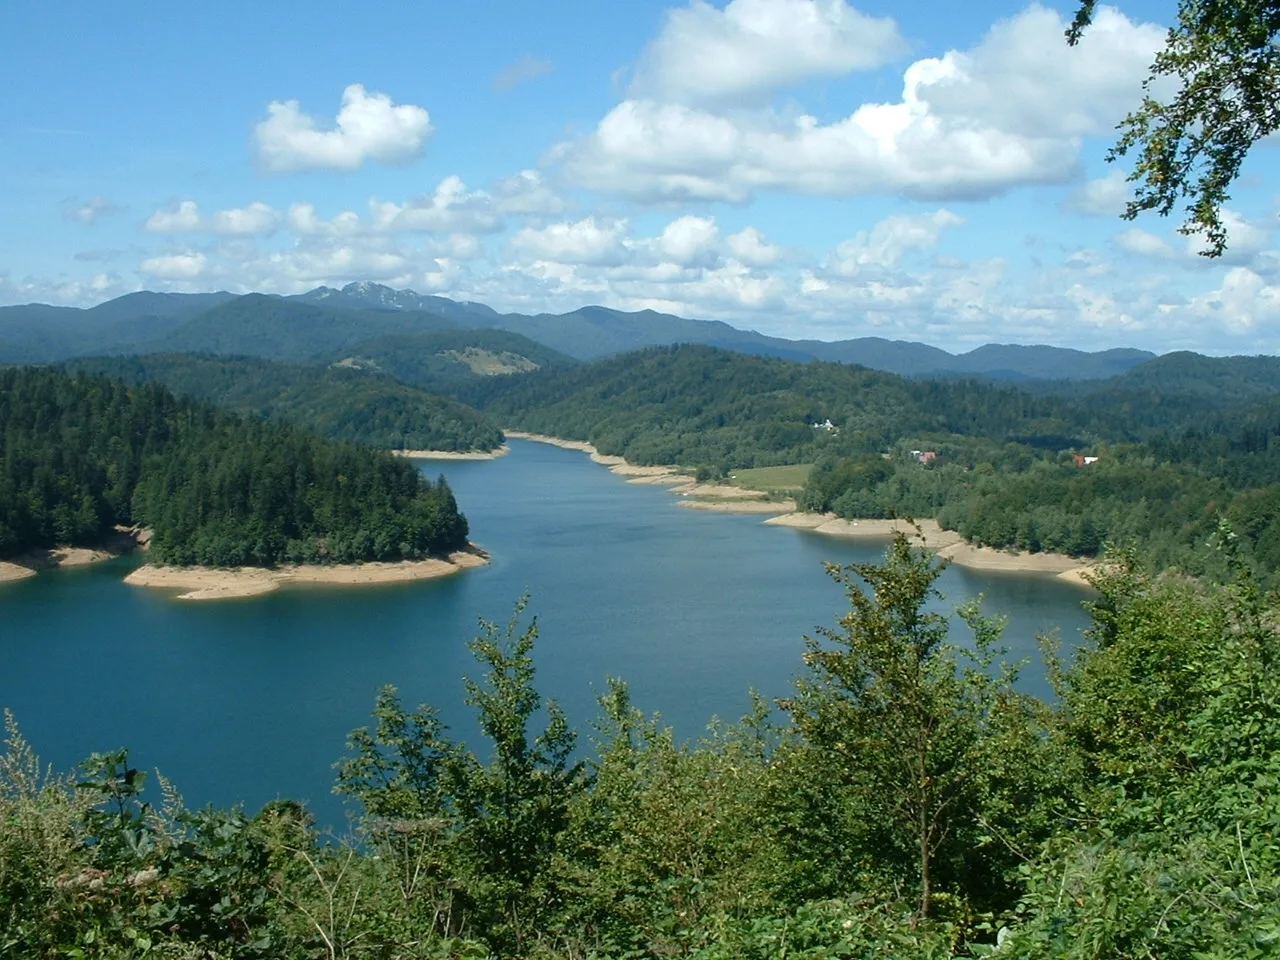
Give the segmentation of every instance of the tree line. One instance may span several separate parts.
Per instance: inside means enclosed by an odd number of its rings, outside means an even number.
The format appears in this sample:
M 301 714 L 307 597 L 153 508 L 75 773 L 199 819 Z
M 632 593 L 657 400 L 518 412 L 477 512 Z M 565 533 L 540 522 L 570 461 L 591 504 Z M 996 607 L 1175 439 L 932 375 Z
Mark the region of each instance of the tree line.
M 141 356 L 80 359 L 63 364 L 69 371 L 116 377 L 135 383 L 154 381 L 164 384 L 177 394 L 205 401 L 236 413 L 285 421 L 333 440 L 362 443 L 384 449 L 463 451 L 496 449 L 504 440 L 500 429 L 483 414 L 463 404 L 368 370 L 341 366 L 306 366 L 253 357 L 218 356 L 210 354 L 154 354 Z
M 365 447 L 324 440 L 290 425 L 237 417 L 198 402 L 178 398 L 156 382 L 129 386 L 118 380 L 87 376 L 76 378 L 49 369 L 19 368 L 0 370 L 0 557 L 57 545 L 95 545 L 117 525 L 152 528 L 151 557 L 159 563 L 268 566 L 285 562 L 341 563 L 419 558 L 464 547 L 469 529 L 446 482 L 426 480 L 413 465 Z
M 1044 642 L 1057 698 L 1049 704 L 1020 693 L 1000 647 L 1001 623 L 970 603 L 958 611 L 974 640 L 957 647 L 933 601 L 940 564 L 899 538 L 881 562 L 829 569 L 850 602 L 846 614 L 808 639 L 793 695 L 685 744 L 636 708 L 621 681 L 605 688 L 591 744 L 584 749 L 559 708 L 538 695 L 533 655 L 538 628 L 520 605 L 506 627 L 486 622 L 471 646 L 480 673 L 464 685 L 485 740 L 468 746 L 452 738 L 433 707 L 408 707 L 391 687 L 377 694 L 371 724 L 351 734 L 335 788 L 354 805 L 356 833 L 339 841 L 321 835 L 305 808 L 283 799 L 260 810 L 187 809 L 167 781 L 154 800 L 125 752 L 93 756 L 72 776 L 49 776 L 12 724 L 0 768 L 0 948 L 19 960 L 52 956 L 551 958 L 930 958 L 1262 957 L 1272 952 L 1280 922 L 1280 846 L 1272 835 L 1280 813 L 1280 674 L 1275 599 L 1264 597 L 1226 526 L 1216 536 L 1229 585 L 1144 575 L 1132 555 L 1116 555 L 1098 580 L 1087 647 L 1069 655 Z
M 1224 516 L 1234 522 L 1245 550 L 1269 578 L 1280 568 L 1280 400 L 1280 365 L 1271 358 L 1206 358 L 1183 354 L 1160 358 L 1107 382 L 1023 388 L 957 379 L 917 381 L 846 365 L 755 357 L 699 346 L 661 347 L 545 375 L 536 374 L 478 385 L 473 401 L 512 426 L 590 442 L 635 463 L 683 464 L 706 476 L 723 476 L 738 468 L 814 462 L 800 505 L 849 517 L 931 516 L 975 543 L 1096 557 L 1108 542 L 1137 542 L 1151 564 L 1210 574 L 1201 547 Z
M 1198 417 L 1182 430 L 1153 435 L 1141 443 L 1101 444 L 1082 449 L 1097 456 L 1086 464 L 1070 451 L 1037 451 L 1017 444 L 999 444 L 959 438 L 923 438 L 898 443 L 889 454 L 820 458 L 810 475 L 800 503 L 809 511 L 832 511 L 847 518 L 901 516 L 932 517 L 974 542 L 994 546 L 1097 557 L 1108 543 L 1133 543 L 1156 570 L 1172 566 L 1197 574 L 1222 575 L 1206 564 L 1214 557 L 1201 549 L 1223 518 L 1233 523 L 1243 551 L 1269 585 L 1280 573 L 1280 401 L 1271 398 Z M 936 457 L 924 465 L 911 455 L 911 444 L 935 446 Z

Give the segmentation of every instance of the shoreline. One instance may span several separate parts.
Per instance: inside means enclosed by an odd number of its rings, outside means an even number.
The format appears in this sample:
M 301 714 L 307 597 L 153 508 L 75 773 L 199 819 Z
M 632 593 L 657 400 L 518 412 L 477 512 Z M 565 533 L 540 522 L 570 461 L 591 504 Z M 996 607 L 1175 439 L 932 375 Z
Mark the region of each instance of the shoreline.
M 150 540 L 150 530 L 137 530 L 117 527 L 114 534 L 97 547 L 84 547 L 66 546 L 30 551 L 8 560 L 0 560 L 0 583 L 14 582 L 30 578 L 45 570 L 78 567 L 113 559 L 140 549 L 145 550 Z
M 123 582 L 133 586 L 180 591 L 175 600 L 214 600 L 252 597 L 274 592 L 284 584 L 305 583 L 332 585 L 372 585 L 435 579 L 489 564 L 489 555 L 473 544 L 470 549 L 451 553 L 448 557 L 393 562 L 375 561 L 361 564 L 333 565 L 308 564 L 265 568 L 244 567 L 234 568 L 143 566 L 130 573 Z
M 767 492 L 716 484 L 699 484 L 691 477 L 667 466 L 634 466 L 617 456 L 601 454 L 592 444 L 521 431 L 503 430 L 508 438 L 529 440 L 583 453 L 633 484 L 667 485 L 672 493 L 684 498 L 677 503 L 678 507 L 716 512 L 771 515 L 764 523 L 838 537 L 885 540 L 899 531 L 915 538 L 917 529 L 901 520 L 879 519 L 845 520 L 833 514 L 800 513 L 794 501 L 770 501 L 762 499 Z M 918 521 L 921 545 L 956 565 L 975 570 L 1051 574 L 1062 581 L 1091 588 L 1087 576 L 1097 566 L 1096 562 L 1059 554 L 1001 550 L 969 543 L 956 532 L 943 530 L 933 518 Z
M 504 442 L 501 446 L 491 451 L 451 451 L 398 449 L 390 451 L 393 455 L 411 459 L 442 460 L 492 460 L 507 455 L 511 450 Z
M 755 514 L 791 514 L 797 509 L 792 500 L 772 501 L 763 499 L 769 492 L 744 487 L 712 483 L 699 483 L 694 477 L 671 466 L 641 466 L 628 463 L 623 457 L 602 454 L 589 442 L 565 440 L 541 434 L 504 430 L 506 437 L 541 443 L 586 453 L 593 462 L 606 466 L 613 473 L 633 484 L 667 486 L 670 493 L 686 499 L 680 500 L 677 506 L 707 511 Z
M 770 525 L 791 527 L 827 536 L 863 539 L 886 539 L 900 532 L 912 539 L 920 538 L 920 545 L 955 564 L 974 570 L 1053 574 L 1058 579 L 1082 586 L 1091 586 L 1086 576 L 1098 567 L 1095 561 L 1048 552 L 1010 551 L 973 544 L 965 540 L 957 532 L 942 529 L 935 519 L 917 520 L 918 529 L 901 519 L 865 519 L 852 521 L 839 518 L 831 514 L 794 513 L 763 521 Z

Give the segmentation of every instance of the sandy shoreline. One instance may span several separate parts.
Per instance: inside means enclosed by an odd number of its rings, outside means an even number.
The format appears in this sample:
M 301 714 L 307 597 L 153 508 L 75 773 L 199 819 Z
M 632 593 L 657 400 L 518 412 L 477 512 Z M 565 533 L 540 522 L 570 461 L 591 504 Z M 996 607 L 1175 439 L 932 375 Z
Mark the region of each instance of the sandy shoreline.
M 506 437 L 529 440 L 587 453 L 593 461 L 608 466 L 612 472 L 626 478 L 628 483 L 667 485 L 672 493 L 681 496 L 679 507 L 716 512 L 771 515 L 764 523 L 807 530 L 824 535 L 855 538 L 886 539 L 898 532 L 920 537 L 921 545 L 956 564 L 974 570 L 1044 573 L 1078 585 L 1090 586 L 1087 576 L 1096 566 L 1095 562 L 1058 554 L 1000 550 L 968 543 L 955 531 L 943 530 L 934 519 L 918 520 L 918 529 L 904 520 L 882 519 L 845 520 L 833 514 L 799 513 L 795 501 L 767 501 L 765 491 L 715 484 L 698 484 L 692 477 L 665 466 L 634 466 L 620 457 L 601 454 L 592 444 L 525 432 L 505 430 Z
M 794 513 L 765 520 L 767 524 L 803 529 L 824 535 L 855 538 L 884 539 L 901 532 L 913 538 L 919 534 L 921 545 L 956 564 L 970 569 L 992 571 L 1029 572 L 1052 574 L 1065 581 L 1084 586 L 1090 585 L 1086 578 L 1096 567 L 1095 562 L 1054 553 L 1002 550 L 968 543 L 956 532 L 942 529 L 934 519 L 917 520 L 918 529 L 903 520 L 881 519 L 844 520 L 829 514 Z
M 629 464 L 623 457 L 602 454 L 589 442 L 564 440 L 545 435 L 505 430 L 507 438 L 528 440 L 586 453 L 592 461 L 609 467 L 610 471 L 635 484 L 668 486 L 673 494 L 696 499 L 681 502 L 680 506 L 724 512 L 759 513 L 789 513 L 796 509 L 792 501 L 765 501 L 767 491 L 753 490 L 748 488 L 721 484 L 699 483 L 693 477 L 670 466 L 641 466 Z M 728 500 L 743 501 L 740 505 L 723 503 Z
M 182 591 L 176 599 L 195 600 L 231 599 L 256 596 L 272 592 L 289 583 L 311 583 L 337 585 L 378 584 L 424 580 L 453 575 L 463 570 L 486 565 L 489 561 L 488 555 L 476 549 L 455 552 L 444 558 L 396 562 L 373 562 L 351 565 L 294 565 L 269 569 L 245 567 L 226 569 L 190 567 L 143 566 L 130 573 L 123 582 L 136 586 Z
M 77 547 L 57 547 L 52 549 L 31 551 L 6 561 L 0 561 L 0 583 L 17 581 L 36 576 L 40 571 L 57 568 L 83 566 L 115 558 L 139 548 L 145 549 L 150 537 L 149 531 L 117 528 L 114 535 L 97 548 Z
M 0 561 L 0 583 L 16 581 L 37 575 L 37 570 L 7 561 Z
M 397 456 L 414 459 L 443 460 L 491 460 L 504 456 L 510 452 L 509 448 L 505 443 L 493 451 L 464 451 L 413 450 L 403 449 L 390 451 Z
M 732 500 L 705 500 L 691 499 L 678 502 L 677 507 L 715 512 L 764 515 L 792 515 L 797 506 L 793 501 Z

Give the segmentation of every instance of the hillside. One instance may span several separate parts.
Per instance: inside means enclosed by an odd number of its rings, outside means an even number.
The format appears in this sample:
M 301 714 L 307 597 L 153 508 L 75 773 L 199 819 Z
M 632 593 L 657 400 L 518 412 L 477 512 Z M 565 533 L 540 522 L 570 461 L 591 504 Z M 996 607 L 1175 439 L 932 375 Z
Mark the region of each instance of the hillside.
M 492 450 L 502 443 L 502 433 L 487 417 L 462 404 L 376 374 L 352 368 L 303 366 L 256 358 L 185 354 L 159 354 L 134 357 L 85 359 L 70 362 L 66 367 L 77 372 L 120 378 L 132 383 L 161 382 L 179 395 L 207 401 L 234 412 L 287 421 L 331 439 L 358 442 L 385 449 L 443 450 L 448 451 Z
M 158 352 L 197 352 L 249 355 L 296 361 L 321 353 L 344 348 L 365 339 L 390 333 L 430 331 L 455 328 L 456 324 L 442 317 L 422 312 L 374 310 L 336 310 L 259 294 L 250 294 L 227 302 L 198 314 L 154 342 L 152 349 Z
M 814 359 L 862 365 L 914 377 L 957 375 L 1016 380 L 1062 375 L 1072 380 L 1106 378 L 1153 357 L 1147 351 L 1123 350 L 1093 353 L 1042 346 L 987 346 L 958 356 L 925 344 L 866 337 L 842 341 L 790 340 L 736 328 L 724 322 L 689 319 L 652 311 L 628 312 L 592 305 L 562 314 L 501 314 L 484 305 L 418 294 L 373 283 L 352 283 L 339 290 L 323 287 L 298 296 L 133 294 L 86 311 L 32 305 L 0 309 L 0 363 L 50 361 L 95 354 L 199 351 L 263 356 L 297 361 L 318 354 L 345 349 L 360 341 L 385 335 L 459 329 L 494 329 L 519 334 L 577 360 L 601 358 L 651 346 L 696 343 L 749 354 L 803 361 Z
M 1109 379 L 1093 381 L 1042 380 L 1017 382 L 1017 388 L 1037 396 L 1056 396 L 1068 400 L 1081 422 L 1108 428 L 1114 437 L 1122 427 L 1126 438 L 1135 440 L 1162 432 L 1181 429 L 1214 412 L 1230 410 L 1280 393 L 1280 358 L 1269 356 L 1208 357 L 1188 352 L 1175 352 L 1156 358 Z
M 0 556 L 56 545 L 92 545 L 117 525 L 151 527 L 151 559 L 157 563 L 214 566 L 270 566 L 285 562 L 348 563 L 419 558 L 465 547 L 468 528 L 446 483 L 432 484 L 411 464 L 367 448 L 320 439 L 291 426 L 238 417 L 174 395 L 157 383 L 129 386 L 117 381 L 32 368 L 0 370 Z
M 1034 398 L 1007 388 L 970 381 L 916 381 L 855 366 L 832 363 L 801 363 L 692 345 L 654 348 L 569 369 L 492 382 L 475 398 L 480 407 L 508 426 L 592 442 L 605 453 L 622 455 L 634 463 L 674 463 L 739 467 L 808 462 L 826 452 L 880 452 L 904 436 L 959 435 L 1056 447 L 1075 443 L 1065 404 L 1053 398 Z M 833 429 L 814 426 L 831 421 Z
M 0 363 L 27 363 L 50 362 L 82 355 L 135 351 L 137 346 L 165 335 L 197 314 L 235 298 L 229 293 L 193 294 L 170 294 L 145 291 L 126 295 L 84 310 L 35 304 L 0 308 Z
M 491 377 L 500 377 L 540 370 L 561 370 L 575 365 L 573 359 L 521 335 L 494 329 L 448 330 L 426 333 L 392 334 L 363 341 L 321 356 L 322 361 L 383 373 L 400 381 L 448 394 L 467 393 Z
M 592 362 L 552 375 L 539 374 L 477 384 L 465 398 L 510 425 L 591 441 L 634 459 L 642 444 L 656 444 L 642 455 L 656 462 L 718 463 L 722 459 L 736 467 L 776 461 L 785 449 L 793 462 L 803 462 L 816 450 L 881 452 L 901 437 L 956 436 L 1019 444 L 1051 452 L 1099 442 L 1132 442 L 1189 429 L 1209 417 L 1243 416 L 1246 404 L 1280 394 L 1280 357 L 1205 358 L 1194 354 L 1170 354 L 1104 381 L 1013 384 L 957 378 L 919 380 L 837 363 L 797 362 L 693 345 L 648 350 Z M 819 437 L 811 426 L 830 419 L 837 432 Z M 709 442 L 715 453 L 695 453 Z

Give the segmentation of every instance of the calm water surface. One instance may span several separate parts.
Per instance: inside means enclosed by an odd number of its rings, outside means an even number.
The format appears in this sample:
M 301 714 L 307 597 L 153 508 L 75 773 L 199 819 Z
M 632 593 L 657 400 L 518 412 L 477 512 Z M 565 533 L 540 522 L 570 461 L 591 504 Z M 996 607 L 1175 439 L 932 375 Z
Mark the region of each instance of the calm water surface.
M 542 631 L 537 651 L 540 689 L 559 699 L 580 727 L 590 721 L 606 676 L 629 680 L 637 707 L 662 713 L 682 736 L 696 736 L 711 716 L 736 717 L 746 709 L 751 686 L 770 696 L 785 693 L 798 668 L 803 635 L 834 620 L 846 606 L 841 590 L 823 574 L 822 562 L 876 559 L 884 547 L 762 525 L 761 518 L 685 510 L 662 488 L 625 483 L 578 452 L 513 440 L 511 455 L 495 461 L 423 463 L 426 472 L 446 474 L 479 542 L 494 554 L 492 565 L 436 582 L 341 589 L 295 586 L 261 598 L 191 604 L 119 582 L 135 561 L 128 558 L 80 570 L 55 571 L 0 588 L 0 704 L 14 711 L 25 734 L 46 761 L 64 769 L 93 752 L 128 746 L 134 763 L 172 778 L 190 805 L 244 803 L 253 808 L 279 795 L 307 800 L 324 822 L 340 822 L 343 806 L 330 795 L 333 762 L 343 754 L 346 732 L 366 722 L 376 689 L 394 683 L 410 703 L 433 702 L 461 738 L 474 734 L 458 678 L 475 669 L 464 643 L 475 634 L 477 616 L 505 622 L 516 599 L 528 591 Z M 984 574 L 951 567 L 939 581 L 948 607 L 981 592 L 988 612 L 1009 616 L 1005 639 L 1014 656 L 1035 658 L 1024 685 L 1044 693 L 1035 636 L 1056 629 L 1071 643 L 1087 620 L 1080 604 L 1089 593 L 1042 575 Z

